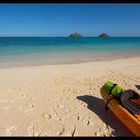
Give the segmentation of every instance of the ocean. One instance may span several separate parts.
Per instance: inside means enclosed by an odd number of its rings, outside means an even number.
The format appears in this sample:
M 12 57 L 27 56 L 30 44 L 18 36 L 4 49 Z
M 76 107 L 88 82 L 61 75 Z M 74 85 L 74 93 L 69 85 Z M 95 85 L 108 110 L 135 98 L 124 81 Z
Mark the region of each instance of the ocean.
M 88 37 L 75 38 L 73 37 L 0 37 L 0 68 L 11 67 L 36 65 L 57 64 L 81 63 L 84 62 L 95 61 L 110 60 L 120 58 L 127 58 L 129 57 L 140 56 L 140 37 L 112 37 L 108 38 Z

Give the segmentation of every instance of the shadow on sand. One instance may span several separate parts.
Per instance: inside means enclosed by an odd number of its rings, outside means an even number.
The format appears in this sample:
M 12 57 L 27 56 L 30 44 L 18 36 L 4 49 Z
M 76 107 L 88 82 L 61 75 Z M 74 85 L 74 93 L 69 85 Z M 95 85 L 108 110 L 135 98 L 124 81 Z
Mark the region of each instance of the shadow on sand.
M 135 86 L 139 91 L 140 89 L 140 85 L 135 85 Z
M 88 106 L 86 107 L 92 111 L 97 114 L 104 123 L 109 126 L 113 129 L 114 129 L 113 135 L 118 136 L 135 136 L 127 129 L 129 128 L 126 128 L 114 114 L 109 110 L 106 112 L 104 106 L 105 108 L 105 104 L 103 100 L 99 98 L 93 96 L 86 95 L 82 96 L 78 96 L 77 99 L 82 101 L 86 103 Z

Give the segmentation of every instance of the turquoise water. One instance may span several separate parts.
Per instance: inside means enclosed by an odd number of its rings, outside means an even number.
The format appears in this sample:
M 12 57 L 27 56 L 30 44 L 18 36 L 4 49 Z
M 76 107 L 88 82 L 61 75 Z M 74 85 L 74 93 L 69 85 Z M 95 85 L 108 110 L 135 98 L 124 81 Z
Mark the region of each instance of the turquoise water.
M 90 61 L 107 59 L 111 58 L 123 58 L 133 56 L 140 56 L 140 37 L 114 37 L 108 38 L 86 37 L 78 38 L 58 37 L 0 37 L 0 66 L 4 66 L 25 65 L 30 65 L 47 64 L 68 63 L 72 63 L 86 61 Z

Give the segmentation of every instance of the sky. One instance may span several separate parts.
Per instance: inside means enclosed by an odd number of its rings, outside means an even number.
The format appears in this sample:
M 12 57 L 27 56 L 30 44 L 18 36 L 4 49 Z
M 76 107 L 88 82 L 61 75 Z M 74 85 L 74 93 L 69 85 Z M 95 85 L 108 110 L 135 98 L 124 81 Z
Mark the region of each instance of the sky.
M 56 36 L 54 37 L 61 36 L 68 36 L 72 33 L 79 33 L 84 36 L 97 36 L 103 32 L 108 34 L 111 36 L 140 36 L 140 4 L 88 4 L 84 3 L 78 4 L 51 4 L 47 3 L 42 4 L 36 3 L 38 4 L 0 4 L 0 36 Z

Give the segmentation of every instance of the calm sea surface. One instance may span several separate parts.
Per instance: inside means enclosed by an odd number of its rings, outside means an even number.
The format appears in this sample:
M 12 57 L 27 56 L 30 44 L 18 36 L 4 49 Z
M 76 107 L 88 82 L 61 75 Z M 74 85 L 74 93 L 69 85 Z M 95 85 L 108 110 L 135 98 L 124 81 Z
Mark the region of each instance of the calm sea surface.
M 102 60 L 107 60 L 119 58 L 124 58 L 136 56 L 140 56 L 140 37 L 115 37 L 107 38 L 85 37 L 79 38 L 59 37 L 0 37 L 0 67 L 26 66 L 31 65 L 53 64 L 74 63 L 93 61 Z

